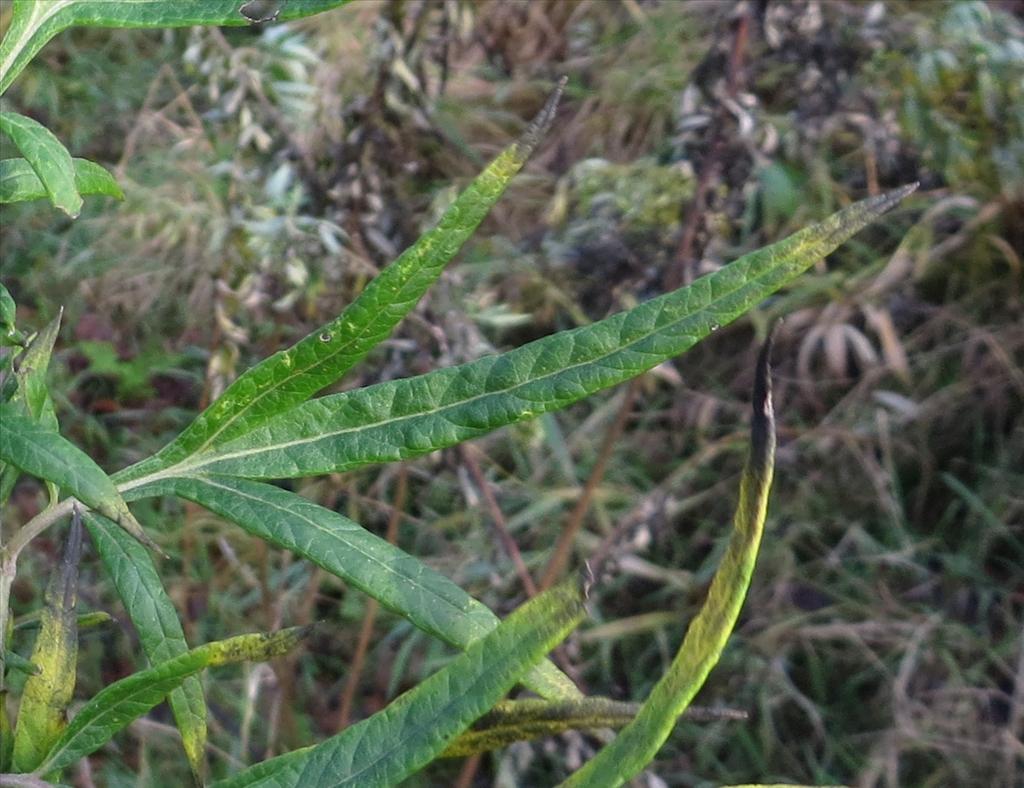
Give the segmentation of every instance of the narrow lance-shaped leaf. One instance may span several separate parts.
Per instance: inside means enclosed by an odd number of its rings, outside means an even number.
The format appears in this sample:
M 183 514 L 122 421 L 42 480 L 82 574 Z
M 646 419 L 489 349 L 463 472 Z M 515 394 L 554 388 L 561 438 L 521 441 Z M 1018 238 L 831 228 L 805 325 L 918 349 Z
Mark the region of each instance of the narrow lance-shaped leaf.
M 551 124 L 564 84 L 564 79 L 524 135 L 498 156 L 457 198 L 434 227 L 382 271 L 340 316 L 316 330 L 290 348 L 273 355 L 243 374 L 173 442 L 152 458 L 117 475 L 116 480 L 123 482 L 178 462 L 192 454 L 217 446 L 244 434 L 305 400 L 343 375 L 394 329 L 434 282 L 497 201 Z
M 445 576 L 347 518 L 288 491 L 267 484 L 229 477 L 215 477 L 173 478 L 133 491 L 133 495 L 176 495 L 192 501 L 240 525 L 247 532 L 304 557 L 378 600 L 382 605 L 407 619 L 419 628 L 463 650 L 499 625 L 498 617 Z M 581 696 L 574 684 L 547 661 L 524 676 L 524 684 L 543 697 L 569 699 Z
M 18 158 L 0 160 L 0 204 L 30 201 L 44 198 L 48 196 L 45 188 L 27 160 Z M 112 175 L 100 165 L 85 159 L 73 158 L 74 179 L 79 194 L 85 196 L 94 195 L 109 196 L 118 199 L 124 199 L 123 192 Z
M 28 675 L 38 675 L 40 672 L 40 668 L 30 661 L 15 652 L 5 649 L 3 661 L 6 669 L 19 671 Z
M 132 721 L 147 712 L 187 678 L 205 669 L 250 660 L 263 661 L 285 654 L 297 646 L 309 628 L 296 627 L 269 634 L 248 634 L 206 644 L 178 657 L 122 679 L 106 687 L 85 704 L 46 754 L 36 772 L 45 773 L 66 767 L 98 749 Z
M 256 765 L 231 778 L 214 784 L 219 788 L 239 788 L 243 786 L 316 786 L 320 788 L 393 786 L 442 753 L 449 742 L 496 703 L 528 669 L 556 645 L 584 618 L 584 607 L 576 584 L 563 584 L 527 602 L 491 633 L 476 642 L 441 670 L 391 703 L 383 710 L 310 749 L 290 753 Z
M 39 332 L 13 362 L 13 368 L 16 390 L 10 399 L 11 403 L 20 405 L 29 418 L 54 431 L 58 430 L 58 422 L 46 382 L 46 376 L 54 345 L 58 335 L 63 309 L 58 314 L 44 329 Z M 0 505 L 6 503 L 18 477 L 17 468 L 0 462 Z M 51 503 L 56 501 L 58 494 L 57 486 L 52 482 L 47 482 Z
M 256 478 L 283 478 L 344 471 L 368 464 L 408 459 L 476 437 L 502 426 L 566 406 L 599 390 L 629 379 L 684 351 L 722 325 L 745 313 L 915 189 L 914 184 L 855 204 L 781 242 L 745 256 L 692 284 L 586 327 L 544 338 L 499 356 L 489 356 L 467 364 L 305 402 L 246 435 L 153 475 L 191 475 L 212 472 Z M 126 490 L 145 481 L 137 480 L 122 486 Z
M 0 347 L 7 346 L 24 346 L 26 339 L 24 334 L 16 329 L 16 305 L 13 298 L 5 286 L 0 282 Z
M 526 699 L 502 701 L 447 747 L 440 757 L 465 757 L 501 748 L 515 742 L 553 736 L 572 730 L 583 730 L 587 731 L 622 728 L 631 722 L 640 708 L 640 704 L 617 701 L 602 697 L 588 697 L 569 700 Z M 706 721 L 728 719 L 745 719 L 746 715 L 736 710 L 689 706 L 683 716 L 695 720 Z
M 22 694 L 14 740 L 13 767 L 15 771 L 28 772 L 35 770 L 66 725 L 66 713 L 74 692 L 78 650 L 78 638 L 76 616 L 78 573 L 82 544 L 82 526 L 80 514 L 75 509 L 61 561 L 45 590 L 41 627 L 30 659 L 39 670 L 27 679 Z
M 83 202 L 75 182 L 75 170 L 70 153 L 50 131 L 33 119 L 13 112 L 0 111 L 0 132 L 9 136 L 37 176 L 52 204 L 73 218 L 78 216 Z
M 774 466 L 775 428 L 771 395 L 769 360 L 771 341 L 770 335 L 758 359 L 753 396 L 750 452 L 742 476 L 732 535 L 701 610 L 691 624 L 680 648 L 668 671 L 654 688 L 632 722 L 623 729 L 614 740 L 567 780 L 564 785 L 598 788 L 622 785 L 646 767 L 672 731 L 679 716 L 694 698 L 719 658 L 736 623 L 752 577 L 763 532 Z
M 79 26 L 129 28 L 161 28 L 203 25 L 233 26 L 248 25 L 256 22 L 287 21 L 322 12 L 345 4 L 349 0 L 14 0 L 12 17 L 8 31 L 0 45 L 0 95 L 4 92 L 41 47 L 55 35 L 68 27 Z
M 86 513 L 84 519 L 91 538 L 138 634 L 140 642 L 151 664 L 156 665 L 186 654 L 189 650 L 176 608 L 166 592 L 150 555 L 139 543 L 108 519 L 93 513 Z M 202 684 L 197 676 L 188 676 L 181 685 L 170 692 L 168 700 L 182 739 L 183 747 L 197 782 L 202 783 L 205 750 L 207 739 L 207 711 Z
M 512 743 L 560 734 L 572 730 L 593 730 L 623 727 L 631 721 L 639 708 L 638 704 L 620 702 L 605 698 L 598 697 L 564 701 L 554 701 L 530 699 L 501 702 L 449 745 L 440 757 L 465 757 L 504 747 Z
M 89 629 L 93 629 L 117 622 L 109 613 L 102 611 L 92 611 L 77 615 L 77 628 L 80 633 Z M 14 624 L 13 631 L 30 631 L 40 628 L 40 617 L 37 613 L 20 617 Z
M 46 375 L 54 346 L 58 336 L 63 312 L 62 307 L 55 318 L 37 334 L 25 349 L 14 361 L 14 370 L 18 388 L 11 401 L 23 404 L 27 414 L 45 427 L 55 431 L 57 427 L 57 421 L 46 383 Z
M 19 468 L 24 472 L 55 484 L 71 493 L 79 500 L 114 520 L 134 537 L 158 552 L 159 548 L 143 531 L 109 478 L 91 458 L 56 432 L 22 415 L 13 403 L 2 403 L 0 407 L 0 459 Z

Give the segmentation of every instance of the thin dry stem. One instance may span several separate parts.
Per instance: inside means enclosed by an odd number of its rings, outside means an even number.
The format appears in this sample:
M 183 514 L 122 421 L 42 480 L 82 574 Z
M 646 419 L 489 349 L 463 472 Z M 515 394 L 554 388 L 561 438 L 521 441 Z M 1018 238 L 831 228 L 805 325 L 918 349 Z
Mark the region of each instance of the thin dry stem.
M 361 676 L 373 631 L 379 604 L 376 599 L 371 598 L 367 604 L 355 651 L 342 694 L 336 724 L 338 731 L 350 725 L 352 707 Z M 407 496 L 408 482 L 408 467 L 404 464 L 400 466 L 394 503 L 387 527 L 386 540 L 393 545 L 397 542 L 398 528 Z
M 516 543 L 510 533 L 503 515 L 490 486 L 473 454 L 473 450 L 467 445 L 462 445 L 461 452 L 463 459 L 483 497 L 493 522 L 495 531 L 505 552 L 513 563 L 517 574 L 528 596 L 532 598 L 537 594 L 538 590 L 527 568 Z
M 582 492 L 561 533 L 539 585 L 541 591 L 551 587 L 560 577 L 568 564 L 574 542 L 592 502 L 596 490 L 603 479 L 609 458 L 623 431 L 627 419 L 631 411 L 639 385 L 639 378 L 634 378 L 627 386 L 626 393 L 615 419 L 605 436 L 596 462 Z

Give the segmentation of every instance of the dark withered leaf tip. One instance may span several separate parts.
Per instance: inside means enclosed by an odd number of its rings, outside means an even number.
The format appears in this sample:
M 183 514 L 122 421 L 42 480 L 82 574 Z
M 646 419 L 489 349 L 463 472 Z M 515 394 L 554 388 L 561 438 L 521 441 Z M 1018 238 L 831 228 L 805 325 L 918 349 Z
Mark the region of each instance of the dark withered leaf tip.
M 564 76 L 559 79 L 554 90 L 546 101 L 544 106 L 532 122 L 521 139 L 520 145 L 528 151 L 532 150 L 549 129 L 553 121 L 558 106 L 568 81 L 568 76 Z
M 766 464 L 771 444 L 774 440 L 775 427 L 771 385 L 771 369 L 770 362 L 775 333 L 778 321 L 771 326 L 758 357 L 754 379 L 752 399 L 751 448 L 752 463 L 756 468 Z

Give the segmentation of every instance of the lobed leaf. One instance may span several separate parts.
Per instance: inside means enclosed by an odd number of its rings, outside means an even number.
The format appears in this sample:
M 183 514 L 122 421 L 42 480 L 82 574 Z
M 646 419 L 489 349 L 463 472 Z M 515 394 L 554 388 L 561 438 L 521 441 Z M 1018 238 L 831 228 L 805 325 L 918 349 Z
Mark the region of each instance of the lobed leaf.
M 172 494 L 188 499 L 240 525 L 246 532 L 300 555 L 374 598 L 421 629 L 463 650 L 499 625 L 500 619 L 457 585 L 427 565 L 341 515 L 317 505 L 293 493 L 267 484 L 230 477 L 171 478 L 133 491 L 132 496 Z M 547 698 L 577 698 L 580 694 L 574 684 L 550 663 L 542 663 L 524 678 L 525 685 Z
M 149 552 L 106 517 L 90 512 L 83 515 L 86 528 L 138 634 L 142 647 L 152 665 L 163 663 L 189 652 L 184 632 L 175 607 L 165 590 Z M 207 736 L 207 711 L 202 684 L 197 676 L 189 676 L 169 694 L 168 699 L 191 769 L 201 784 Z
M 739 498 L 731 537 L 724 556 L 709 589 L 707 599 L 688 630 L 677 654 L 665 676 L 657 683 L 635 717 L 612 742 L 562 784 L 595 788 L 621 785 L 643 770 L 654 757 L 673 729 L 678 718 L 694 698 L 719 658 L 736 623 L 751 580 L 763 532 L 773 472 L 776 436 L 771 396 L 769 361 L 771 342 L 770 336 L 758 359 L 752 406 L 751 448 L 741 479 Z
M 66 712 L 74 693 L 78 651 L 78 638 L 76 612 L 79 562 L 82 548 L 82 525 L 77 509 L 74 514 L 62 558 L 44 593 L 44 608 L 41 615 L 41 626 L 30 661 L 38 669 L 26 680 L 20 703 L 14 738 L 12 764 L 15 771 L 30 772 L 36 769 L 49 749 L 60 736 L 66 724 Z
M 317 329 L 288 349 L 274 354 L 243 374 L 171 443 L 152 458 L 118 475 L 117 479 L 123 482 L 174 464 L 195 453 L 211 449 L 243 435 L 302 402 L 342 376 L 393 330 L 435 281 L 504 192 L 511 179 L 520 170 L 550 125 L 565 83 L 564 79 L 525 134 L 497 157 L 456 199 L 435 226 L 384 269 L 338 317 Z
M 26 159 L 17 158 L 0 160 L 0 204 L 31 201 L 48 197 L 46 189 L 36 173 Z M 79 195 L 99 195 L 113 197 L 120 200 L 125 198 L 123 192 L 112 175 L 99 164 L 80 158 L 72 158 L 75 184 Z
M 584 606 L 577 586 L 564 583 L 527 602 L 488 635 L 474 643 L 447 666 L 395 700 L 383 710 L 314 747 L 273 758 L 215 784 L 219 788 L 239 788 L 243 786 L 316 786 L 330 788 L 337 786 L 391 786 L 410 775 L 441 753 L 452 739 L 495 704 L 525 672 L 559 642 L 584 618 Z
M 83 201 L 75 183 L 75 170 L 70 153 L 51 132 L 35 120 L 14 112 L 0 111 L 0 131 L 11 139 L 38 178 L 52 204 L 73 218 L 78 217 Z
M 824 221 L 771 246 L 745 256 L 692 284 L 585 327 L 547 337 L 506 353 L 411 378 L 384 383 L 307 402 L 284 413 L 246 435 L 189 458 L 152 477 L 216 473 L 256 478 L 285 478 L 345 471 L 373 463 L 396 461 L 424 454 L 479 436 L 504 425 L 567 406 L 595 392 L 635 376 L 684 351 L 722 325 L 743 314 L 886 211 L 917 187 L 912 185 L 852 205 Z M 123 484 L 124 491 L 146 482 L 145 477 Z
M 1 403 L 0 408 L 0 459 L 38 478 L 51 482 L 73 494 L 79 500 L 110 518 L 140 541 L 159 552 L 159 549 L 143 531 L 110 479 L 91 458 L 55 431 L 24 416 L 14 403 Z
M 345 4 L 349 0 L 13 0 L 13 11 L 8 32 L 0 43 L 0 94 L 6 91 L 11 83 L 47 41 L 63 30 L 73 26 L 129 28 L 162 28 L 201 25 L 238 26 L 271 21 L 286 21 L 319 13 Z
M 206 644 L 177 657 L 122 679 L 104 688 L 85 704 L 46 754 L 36 772 L 45 773 L 61 769 L 98 749 L 119 731 L 160 702 L 172 690 L 181 685 L 184 679 L 208 668 L 250 660 L 262 661 L 285 654 L 298 644 L 307 628 L 296 627 L 269 634 L 246 634 Z

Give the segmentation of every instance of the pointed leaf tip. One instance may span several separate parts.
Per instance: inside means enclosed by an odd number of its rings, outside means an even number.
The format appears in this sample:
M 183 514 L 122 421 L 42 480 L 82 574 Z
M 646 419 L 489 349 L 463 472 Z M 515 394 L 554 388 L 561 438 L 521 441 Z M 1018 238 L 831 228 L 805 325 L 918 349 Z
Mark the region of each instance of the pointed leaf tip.
M 776 439 L 771 379 L 771 354 L 778 321 L 771 326 L 759 354 L 756 367 L 752 397 L 751 448 L 750 457 L 750 466 L 752 470 L 763 470 L 767 465 L 773 453 Z
M 865 200 L 865 206 L 880 215 L 888 211 L 919 188 L 920 182 L 916 181 L 898 188 Z
M 568 81 L 568 76 L 564 76 L 559 79 L 554 90 L 546 101 L 544 106 L 532 122 L 517 144 L 524 152 L 524 157 L 530 153 L 547 133 L 554 119 L 556 111 Z

